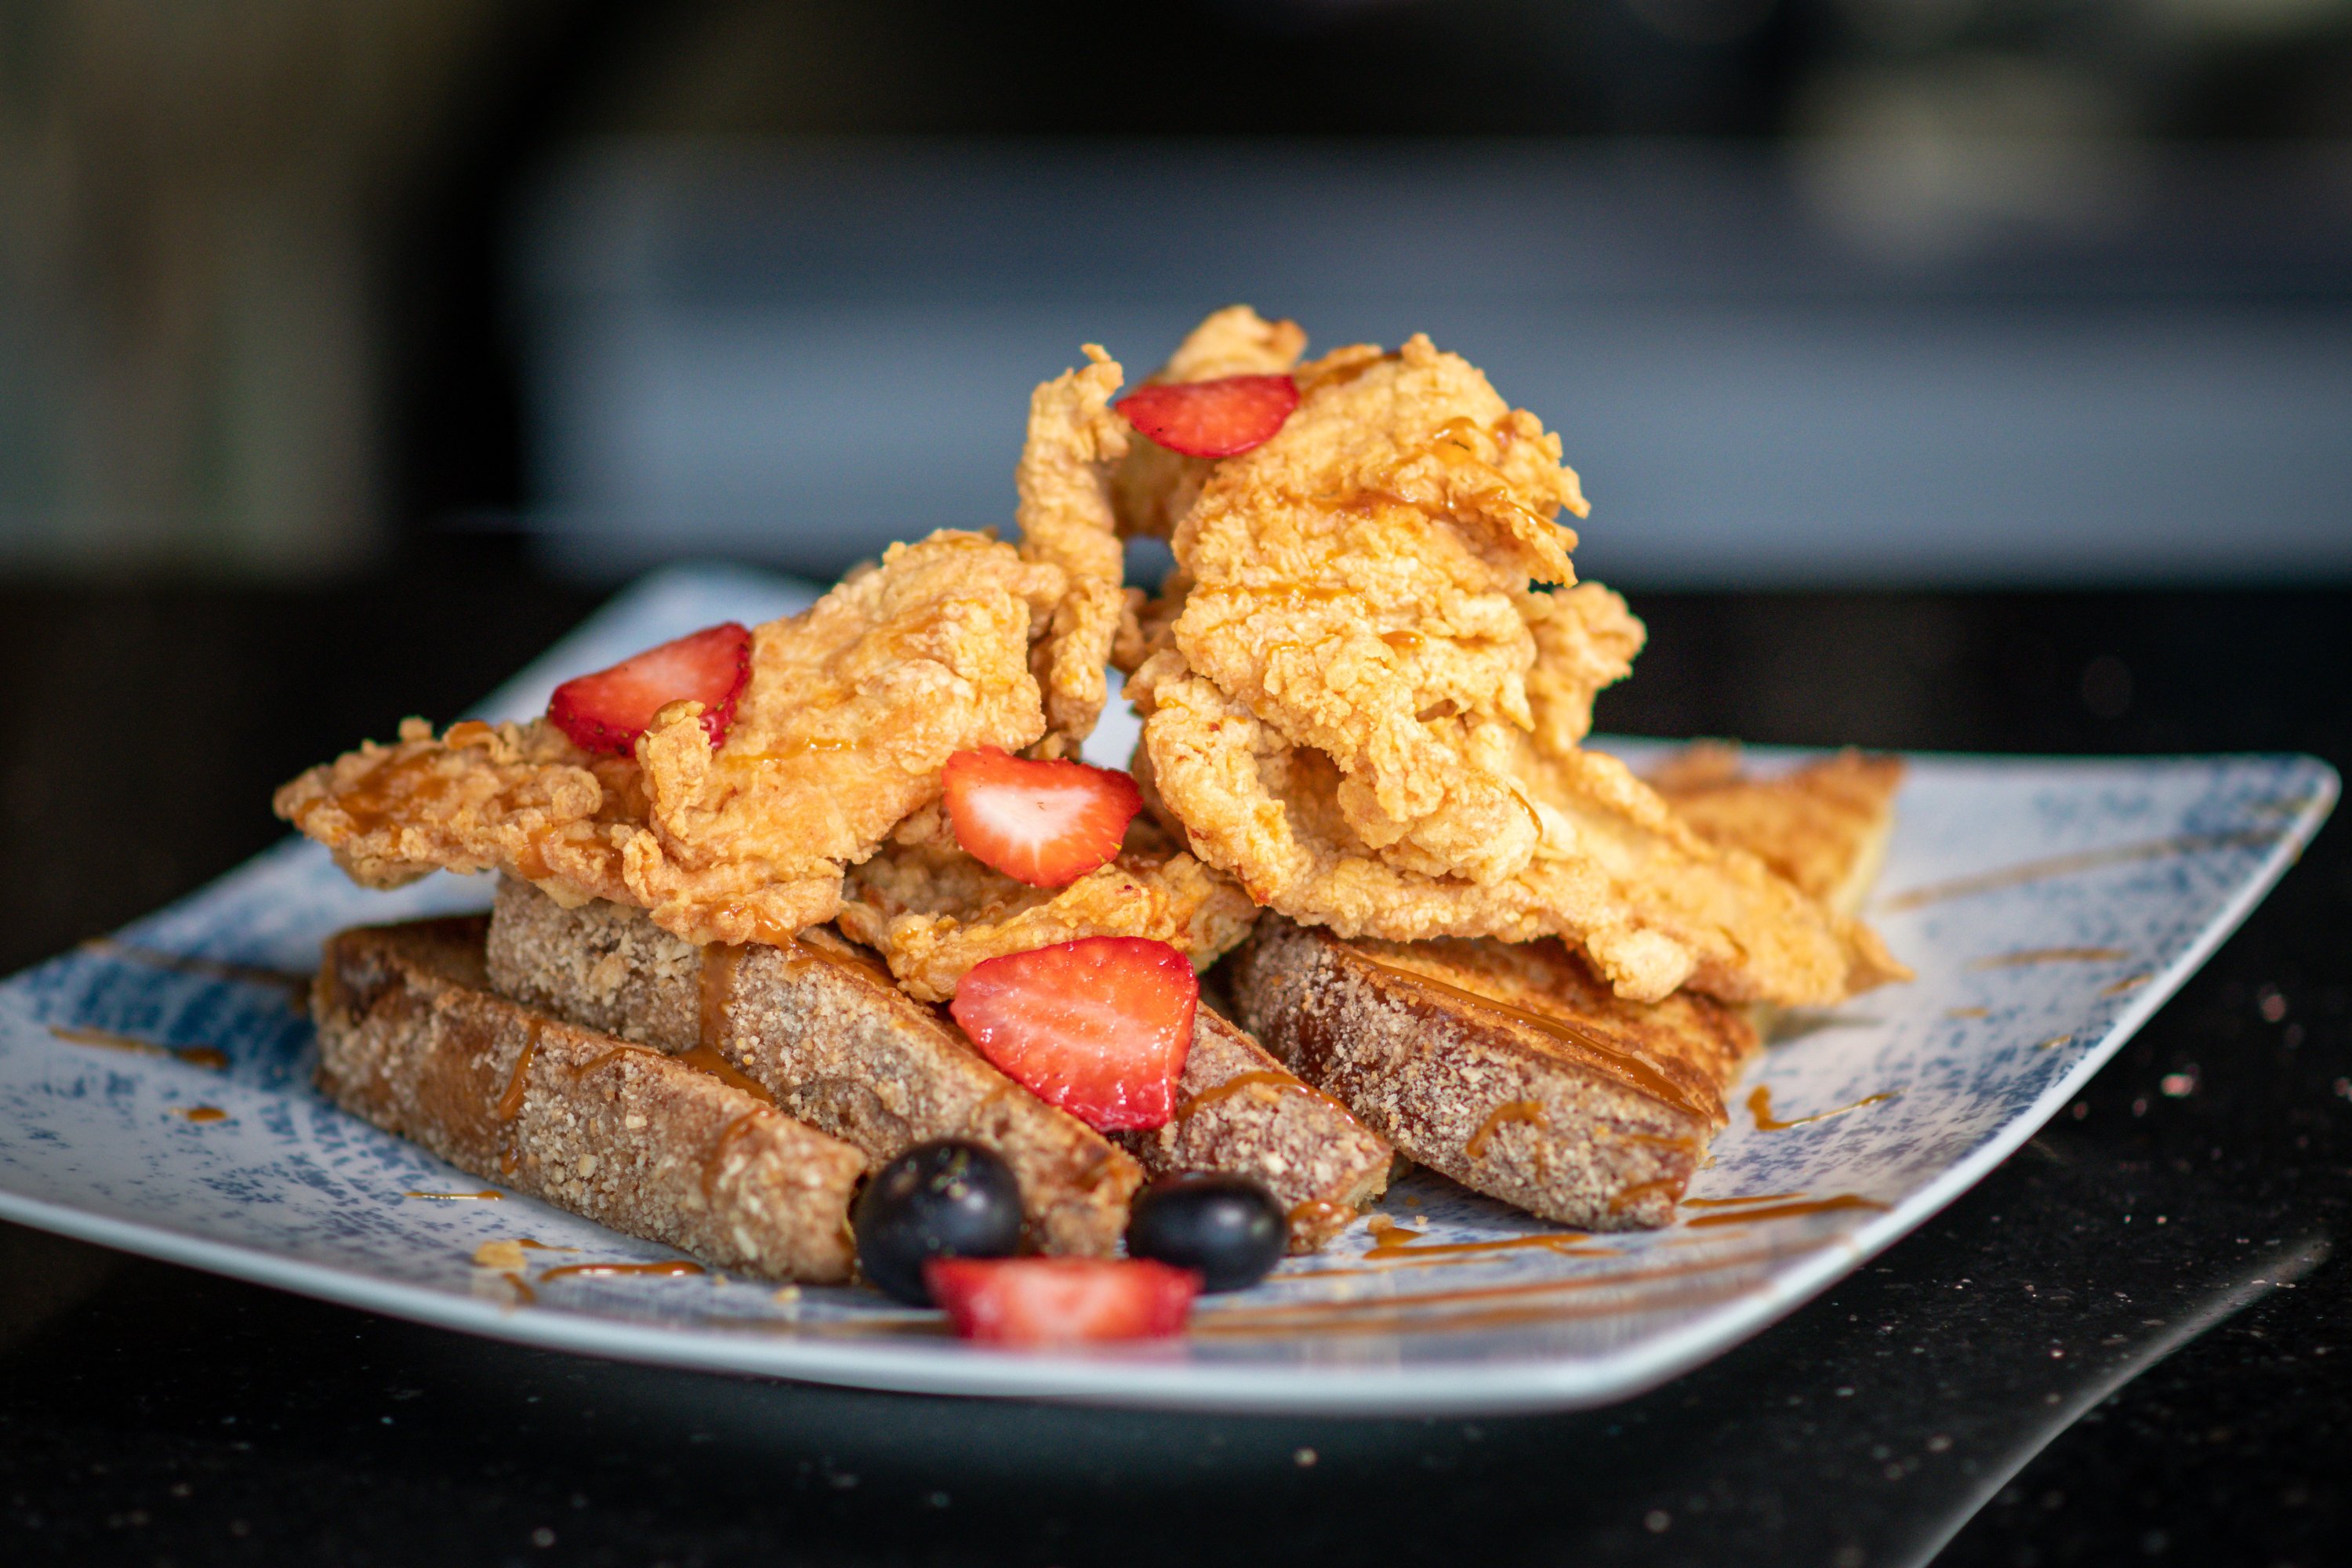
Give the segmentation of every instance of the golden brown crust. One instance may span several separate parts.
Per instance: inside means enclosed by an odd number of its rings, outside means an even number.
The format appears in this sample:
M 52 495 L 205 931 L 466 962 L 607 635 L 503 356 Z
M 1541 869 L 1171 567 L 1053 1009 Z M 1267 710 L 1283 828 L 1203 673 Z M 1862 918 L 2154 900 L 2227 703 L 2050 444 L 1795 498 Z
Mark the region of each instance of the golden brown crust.
M 1199 676 L 1164 672 L 1129 683 L 1146 711 L 1143 732 L 1151 792 L 1202 859 L 1235 876 L 1259 903 L 1342 934 L 1413 941 L 1441 936 L 1492 936 L 1509 942 L 1558 934 L 1577 942 L 1622 997 L 1654 1001 L 1686 984 L 1727 1000 L 1826 1005 L 1890 977 L 1883 947 L 1858 923 L 1830 914 L 1744 852 L 1705 842 L 1612 757 L 1579 749 L 1545 760 L 1521 737 L 1517 771 L 1525 819 L 1542 824 L 1541 852 L 1517 872 L 1486 884 L 1396 865 L 1353 834 L 1336 767 L 1317 749 L 1291 745 L 1244 706 Z
M 1129 449 L 1129 427 L 1108 406 L 1121 380 L 1121 368 L 1097 345 L 1087 344 L 1087 365 L 1037 386 L 1032 396 L 1026 438 L 1015 474 L 1022 558 L 1055 566 L 1067 584 L 1032 659 L 1049 723 L 1036 753 L 1049 758 L 1074 754 L 1095 724 L 1107 699 L 1106 668 L 1121 629 L 1132 630 L 1135 601 L 1124 589 L 1124 555 L 1114 521 L 1110 475 Z
M 1902 759 L 1850 750 L 1767 779 L 1748 776 L 1737 746 L 1701 742 L 1671 758 L 1652 773 L 1650 782 L 1680 818 L 1710 842 L 1747 849 L 1805 893 L 1841 913 L 1853 914 L 1878 872 L 1893 827 L 1893 801 L 1906 771 Z
M 388 887 L 433 868 L 506 870 L 572 902 L 599 897 L 650 909 L 657 924 L 695 941 L 775 940 L 835 915 L 843 866 L 868 854 L 898 820 L 940 795 L 940 768 L 954 751 L 992 745 L 1015 751 L 1038 740 L 1046 722 L 1027 656 L 1063 597 L 1066 574 L 977 534 L 943 531 L 887 552 L 879 567 L 847 580 L 803 614 L 755 630 L 751 675 L 723 746 L 713 752 L 694 703 L 671 704 L 637 743 L 634 759 L 589 759 L 543 720 L 525 726 L 458 724 L 437 742 L 420 721 L 404 724 L 398 747 L 370 746 L 307 773 L 278 792 L 278 813 L 331 847 L 354 878 Z
M 1397 944 L 1344 942 L 1328 932 L 1268 918 L 1228 965 L 1240 1019 L 1301 1077 L 1337 1097 L 1402 1153 L 1474 1188 L 1558 1222 L 1599 1230 L 1663 1226 L 1723 1116 L 1721 1095 L 1758 1041 L 1743 1014 L 1701 996 L 1679 995 L 1661 1005 L 1632 1005 L 1612 995 L 1568 950 L 1552 942 L 1515 947 L 1491 942 Z
M 1256 1179 L 1274 1194 L 1288 1213 L 1291 1252 L 1313 1251 L 1346 1227 L 1385 1187 L 1394 1151 L 1339 1103 L 1295 1076 L 1241 1028 L 1205 1002 L 1200 1007 L 1179 1088 L 1175 1118 L 1160 1128 L 1115 1135 L 1155 1175 L 1207 1170 Z
M 1154 825 L 1140 819 L 1129 829 L 1126 847 L 1112 862 L 1061 889 L 1035 889 L 993 870 L 956 847 L 951 830 L 935 810 L 916 814 L 875 857 L 853 869 L 845 882 L 841 928 L 854 939 L 880 952 L 901 985 L 922 1001 L 947 1001 L 966 971 L 988 959 L 1089 936 L 1131 936 L 1167 942 L 1202 970 L 1244 939 L 1258 910 L 1238 885 L 1176 847 Z
M 319 1086 L 341 1106 L 476 1174 L 630 1234 L 677 1247 L 718 1266 L 773 1279 L 835 1284 L 848 1278 L 854 1255 L 847 1205 L 867 1162 L 857 1150 L 790 1118 L 761 1099 L 667 1057 L 533 1012 L 484 990 L 483 921 L 453 920 L 348 931 L 331 940 L 312 1005 L 320 1039 Z
M 970 1137 L 1003 1156 L 1020 1183 L 1034 1239 L 1045 1251 L 1102 1255 L 1114 1250 L 1125 1226 L 1127 1202 L 1143 1176 L 1135 1162 L 1085 1123 L 1037 1100 L 983 1059 L 948 1018 L 901 993 L 876 961 L 822 929 L 805 931 L 789 950 L 761 944 L 698 951 L 624 907 L 593 904 L 568 910 L 528 885 L 507 880 L 500 887 L 489 948 L 491 982 L 502 992 L 553 1012 L 674 1052 L 707 1045 L 772 1093 L 784 1110 L 862 1148 L 878 1167 L 919 1141 Z

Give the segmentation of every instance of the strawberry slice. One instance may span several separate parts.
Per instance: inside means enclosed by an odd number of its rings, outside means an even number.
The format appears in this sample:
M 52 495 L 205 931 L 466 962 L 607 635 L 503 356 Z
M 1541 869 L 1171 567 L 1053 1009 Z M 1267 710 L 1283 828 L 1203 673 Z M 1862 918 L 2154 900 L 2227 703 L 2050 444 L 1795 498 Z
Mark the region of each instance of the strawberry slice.
M 1257 374 L 1190 383 L 1146 384 L 1114 405 L 1135 429 L 1169 450 L 1194 458 L 1221 458 L 1249 451 L 1276 436 L 1300 401 L 1297 383 L 1288 375 Z
M 978 860 L 1026 884 L 1048 888 L 1063 887 L 1107 863 L 1118 853 L 1127 826 L 1142 805 L 1137 786 L 1129 774 L 1068 761 L 1042 761 L 1016 758 L 995 747 L 953 753 L 943 769 L 944 800 L 960 845 Z
M 1165 1124 L 1173 1111 L 1175 1089 L 1192 1036 L 1200 986 L 1188 959 L 1169 943 L 1142 938 L 1096 936 L 990 959 L 973 966 L 961 980 L 949 1010 L 990 1061 L 1033 1092 L 1101 1131 L 1155 1128 Z
M 984 1343 L 1030 1347 L 1062 1347 L 1098 1342 L 1161 1338 L 1181 1331 L 1202 1279 L 1198 1273 L 1155 1261 L 1055 1257 L 1030 1257 L 996 1259 L 933 1259 L 924 1266 L 925 1281 L 959 1337 Z
M 702 722 L 714 748 L 722 744 L 751 671 L 751 632 L 740 623 L 730 622 L 707 628 L 640 653 L 611 668 L 567 681 L 553 692 L 548 715 L 582 749 L 627 756 L 663 705 L 689 699 L 703 703 Z

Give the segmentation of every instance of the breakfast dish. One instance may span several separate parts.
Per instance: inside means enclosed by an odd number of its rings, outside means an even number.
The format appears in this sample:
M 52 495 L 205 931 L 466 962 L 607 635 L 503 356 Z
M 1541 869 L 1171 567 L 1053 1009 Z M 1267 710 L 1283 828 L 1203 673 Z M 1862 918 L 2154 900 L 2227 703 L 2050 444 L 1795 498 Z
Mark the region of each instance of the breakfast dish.
M 1838 1008 L 1790 1014 L 1725 1100 L 1727 1115 L 1668 1227 L 1577 1235 L 1418 1167 L 1402 1169 L 1360 1218 L 1250 1289 L 1197 1299 L 1182 1339 L 1139 1352 L 991 1353 L 863 1285 L 774 1286 L 747 1270 L 710 1268 L 451 1164 L 322 1100 L 306 997 L 324 942 L 351 927 L 488 911 L 488 878 L 428 878 L 386 892 L 356 886 L 319 845 L 295 840 L 170 909 L 0 984 L 0 1218 L 410 1320 L 533 1345 L 662 1364 L 869 1387 L 1181 1408 L 1387 1415 L 1561 1408 L 1623 1398 L 1721 1352 L 1857 1268 L 1968 1188 L 2069 1100 L 2235 926 L 2316 830 L 2336 791 L 2323 763 L 2292 757 L 2080 760 L 1913 756 L 1869 918 L 1920 974 Z M 756 625 L 807 606 L 814 593 L 749 572 L 695 567 L 648 578 L 473 711 L 527 721 L 565 679 L 720 621 Z M 1132 742 L 1113 708 L 1090 741 L 1089 760 L 1116 763 Z M 1649 778 L 1673 751 L 1613 738 L 1598 742 Z M 1745 766 L 1770 777 L 1804 759 L 1756 751 Z
M 2063 1004 L 2096 1043 L 2050 1034 L 2002 1079 L 2024 1095 L 1993 1135 L 1913 1078 L 1871 1086 L 1790 1066 L 1822 1034 L 1875 1026 L 1853 999 L 1906 1018 L 1955 985 L 1936 905 L 2003 884 L 1932 879 L 1862 914 L 1922 784 L 1902 761 L 1846 753 L 1792 763 L 1717 744 L 1643 754 L 1590 743 L 1595 695 L 1630 675 L 1646 635 L 1620 596 L 1572 571 L 1581 488 L 1555 435 L 1426 338 L 1305 358 L 1305 334 L 1238 306 L 1209 318 L 1138 388 L 1102 350 L 1036 389 L 1016 476 L 1018 539 L 948 530 L 895 547 L 803 607 L 675 619 L 567 663 L 528 700 L 436 731 L 420 719 L 287 784 L 276 807 L 364 894 L 281 896 L 264 923 L 328 938 L 309 996 L 318 1089 L 337 1106 L 494 1187 L 407 1193 L 423 1203 L 535 1200 L 691 1258 L 531 1268 L 546 1236 L 485 1239 L 472 1256 L 510 1310 L 583 1272 L 783 1283 L 795 1324 L 806 1286 L 827 1333 L 908 1307 L 970 1340 L 1045 1354 L 1104 1340 L 1240 1338 L 1426 1334 L 1645 1317 L 1653 1368 L 1830 1278 L 1822 1238 L 1898 1234 L 1897 1213 L 2041 1115 L 2059 1077 L 2102 1054 L 2160 978 L 2151 968 Z M 2137 947 L 2075 942 L 1984 957 L 1979 969 L 2135 961 Z M 1122 586 L 1122 537 L 1165 536 L 1175 568 L 1150 599 Z M 2236 916 L 2207 898 L 2144 945 L 2182 955 Z M 449 910 L 432 870 L 495 874 L 488 919 Z M 1874 927 L 1886 916 L 1944 969 L 1918 979 Z M 1398 1292 L 1401 1275 L 1461 1269 L 1459 1289 Z M 1875 1158 L 1827 1166 L 1786 1152 L 1837 1144 Z M 1946 1005 L 1937 1040 L 1993 1007 Z M 2239 847 L 2187 835 L 2154 858 Z M 2274 824 L 2325 808 L 2311 783 Z M 1836 1124 L 1778 1149 L 1742 1139 Z M 1932 1041 L 1885 1040 L 1881 1069 Z M 1134 719 L 1108 703 L 1117 668 Z
M 1669 1224 L 1758 1034 L 1736 1004 L 1826 1005 L 1908 973 L 1831 892 L 1862 888 L 1888 830 L 1899 765 L 1859 758 L 1764 784 L 1710 752 L 1667 764 L 1696 822 L 1586 739 L 1598 690 L 1627 677 L 1645 635 L 1619 595 L 1575 578 L 1560 513 L 1588 510 L 1557 437 L 1424 337 L 1302 361 L 1304 332 L 1239 306 L 1213 314 L 1130 396 L 1104 351 L 1035 389 L 1016 475 L 1018 545 L 949 531 L 894 548 L 801 614 L 751 628 L 724 622 L 565 682 L 533 724 L 422 726 L 310 771 L 279 792 L 278 810 L 365 885 L 388 886 L 434 868 L 499 871 L 483 972 L 490 990 L 540 1016 L 661 1052 L 863 1153 L 890 1188 L 954 1142 L 958 1172 L 1002 1170 L 1024 1227 L 1011 1249 L 1082 1258 L 1117 1255 L 1143 1174 L 1255 1182 L 1288 1245 L 1311 1251 L 1378 1196 L 1397 1152 L 1541 1217 L 1605 1230 Z M 1131 774 L 1074 761 L 1104 710 L 1115 656 L 1142 724 Z M 478 1140 L 434 1145 L 483 1176 L 584 1156 L 530 1147 L 530 1123 L 502 1114 L 496 1173 Z M 638 1233 L 666 1239 L 716 1223 L 718 1153 L 709 1180 L 632 1215 Z M 1176 568 L 1144 614 L 1121 584 L 1122 533 L 1165 533 Z M 342 1105 L 392 1127 L 415 1121 L 350 1089 L 331 1060 L 320 1080 Z M 496 1107 L 522 1107 L 555 1068 L 524 1049 Z M 1202 999 L 1198 975 L 1234 951 L 1232 1017 Z M 364 1024 L 320 1002 L 320 1026 L 340 1045 Z M 792 1278 L 798 1254 L 735 1249 Z M 596 1101 L 576 1064 L 555 1098 Z M 1110 1297 L 1139 1277 L 1111 1270 L 1086 1284 Z M 940 1197 L 939 1224 L 970 1221 Z

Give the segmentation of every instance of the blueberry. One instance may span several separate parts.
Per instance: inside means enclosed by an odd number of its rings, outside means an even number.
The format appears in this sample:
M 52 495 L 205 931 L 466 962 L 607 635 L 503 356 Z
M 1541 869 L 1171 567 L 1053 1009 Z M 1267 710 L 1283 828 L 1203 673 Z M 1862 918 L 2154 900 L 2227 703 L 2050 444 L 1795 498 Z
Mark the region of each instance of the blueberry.
M 1203 1276 L 1203 1289 L 1213 1292 L 1245 1288 L 1262 1279 L 1284 1254 L 1287 1238 L 1287 1217 L 1281 1205 L 1264 1186 L 1244 1177 L 1217 1173 L 1174 1175 L 1155 1182 L 1133 1200 L 1126 1235 L 1129 1254 L 1196 1270 Z
M 1023 1212 L 1017 1180 L 1002 1158 L 979 1144 L 961 1140 L 940 1140 L 915 1145 L 889 1163 L 869 1183 L 857 1203 L 853 1224 L 860 1268 L 866 1280 L 894 1299 L 911 1305 L 930 1305 L 930 1297 L 922 1277 L 923 1263 L 931 1258 L 1010 1257 L 1021 1240 Z

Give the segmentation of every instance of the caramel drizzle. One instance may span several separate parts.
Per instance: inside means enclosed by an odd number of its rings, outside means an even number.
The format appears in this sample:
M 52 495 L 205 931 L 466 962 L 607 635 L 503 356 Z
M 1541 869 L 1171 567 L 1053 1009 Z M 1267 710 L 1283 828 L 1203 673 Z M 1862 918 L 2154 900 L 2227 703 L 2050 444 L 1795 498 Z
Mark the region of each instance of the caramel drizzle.
M 1517 1024 L 1531 1027 L 1601 1059 L 1593 1064 L 1643 1094 L 1710 1121 L 1716 1117 L 1716 1108 L 1695 1100 L 1687 1089 L 1637 1056 L 1629 1053 L 1596 1032 L 1442 982 L 1418 972 L 1362 957 L 1370 966 Z
M 1255 1069 L 1242 1072 L 1185 1099 L 1179 1105 L 1172 1120 L 1181 1126 L 1196 1114 L 1258 1085 L 1265 1085 L 1279 1092 L 1297 1093 L 1314 1100 L 1328 1099 L 1286 1070 Z
M 700 1046 L 715 1051 L 725 1044 L 730 1019 L 730 1006 L 744 949 L 738 945 L 714 943 L 703 946 L 699 976 L 698 1038 Z
M 1937 902 L 2111 866 L 2235 847 L 2268 847 L 2285 836 L 2282 829 L 2265 828 L 2202 835 L 2186 835 L 2026 862 L 2011 867 L 1919 887 L 1880 900 L 1877 907 L 1887 911 L 1906 911 Z
M 774 1097 L 765 1086 L 751 1077 L 719 1052 L 706 1045 L 698 1045 L 688 1050 L 674 1054 L 670 1059 L 716 1078 L 731 1087 L 754 1097 L 768 1105 L 775 1105 Z
M 2025 950 L 1982 958 L 1970 963 L 1969 969 L 1979 971 L 2028 966 L 2049 963 L 2084 962 L 2090 963 L 2120 961 L 2131 957 L 2129 951 L 2109 947 L 2084 946 L 2063 946 Z
M 529 1074 L 541 1043 L 541 1026 L 536 1019 L 530 1024 L 525 1042 L 518 1056 L 509 1081 L 494 1108 L 495 1118 L 501 1123 L 511 1123 L 520 1116 L 529 1089 Z
M 1507 1123 L 1525 1123 L 1541 1127 L 1546 1124 L 1546 1109 L 1540 1102 L 1532 1100 L 1511 1100 L 1498 1105 L 1489 1113 L 1465 1145 L 1465 1155 L 1473 1160 L 1481 1158 L 1489 1142 L 1500 1127 Z
M 690 1261 L 674 1259 L 644 1263 L 587 1263 L 562 1266 L 545 1270 L 538 1278 L 539 1283 L 543 1284 L 559 1278 L 572 1276 L 607 1277 L 619 1276 L 645 1276 L 666 1277 L 701 1276 L 709 1272 L 700 1265 Z
M 504 1194 L 491 1188 L 475 1192 L 431 1192 L 416 1190 L 404 1191 L 402 1195 L 406 1198 L 444 1201 L 499 1201 L 503 1199 Z
M 210 1046 L 170 1047 L 89 1026 L 53 1024 L 47 1026 L 54 1037 L 68 1043 L 176 1059 L 188 1065 L 209 1070 L 225 1070 L 230 1063 L 226 1052 Z
M 1821 1213 L 1853 1210 L 1885 1212 L 1890 1205 L 1848 1194 L 1821 1199 L 1741 1208 L 1734 1211 L 1711 1213 L 1695 1216 L 1684 1222 L 1689 1229 L 1800 1216 Z
M 1693 1208 L 1722 1208 L 1781 1202 L 1804 1198 L 1805 1194 L 1800 1192 L 1769 1194 L 1757 1194 L 1716 1198 L 1689 1198 L 1682 1200 L 1683 1206 Z
M 207 1123 L 226 1120 L 229 1114 L 224 1109 L 210 1105 L 195 1105 L 184 1110 L 179 1113 L 192 1123 Z
M 1759 1131 L 1776 1131 L 1824 1121 L 1874 1104 L 1888 1101 L 1899 1097 L 1903 1090 L 1899 1089 L 1874 1094 L 1852 1103 L 1819 1112 L 1786 1120 L 1777 1119 L 1772 1115 L 1770 1089 L 1760 1085 L 1748 1097 L 1748 1107 Z
M 2103 998 L 2124 994 L 2149 984 L 2156 977 L 2148 973 L 2124 977 L 2101 989 L 2097 994 Z
M 537 1300 L 536 1292 L 519 1272 L 509 1271 L 502 1274 L 501 1278 L 512 1287 L 517 1296 L 517 1305 L 534 1305 Z

